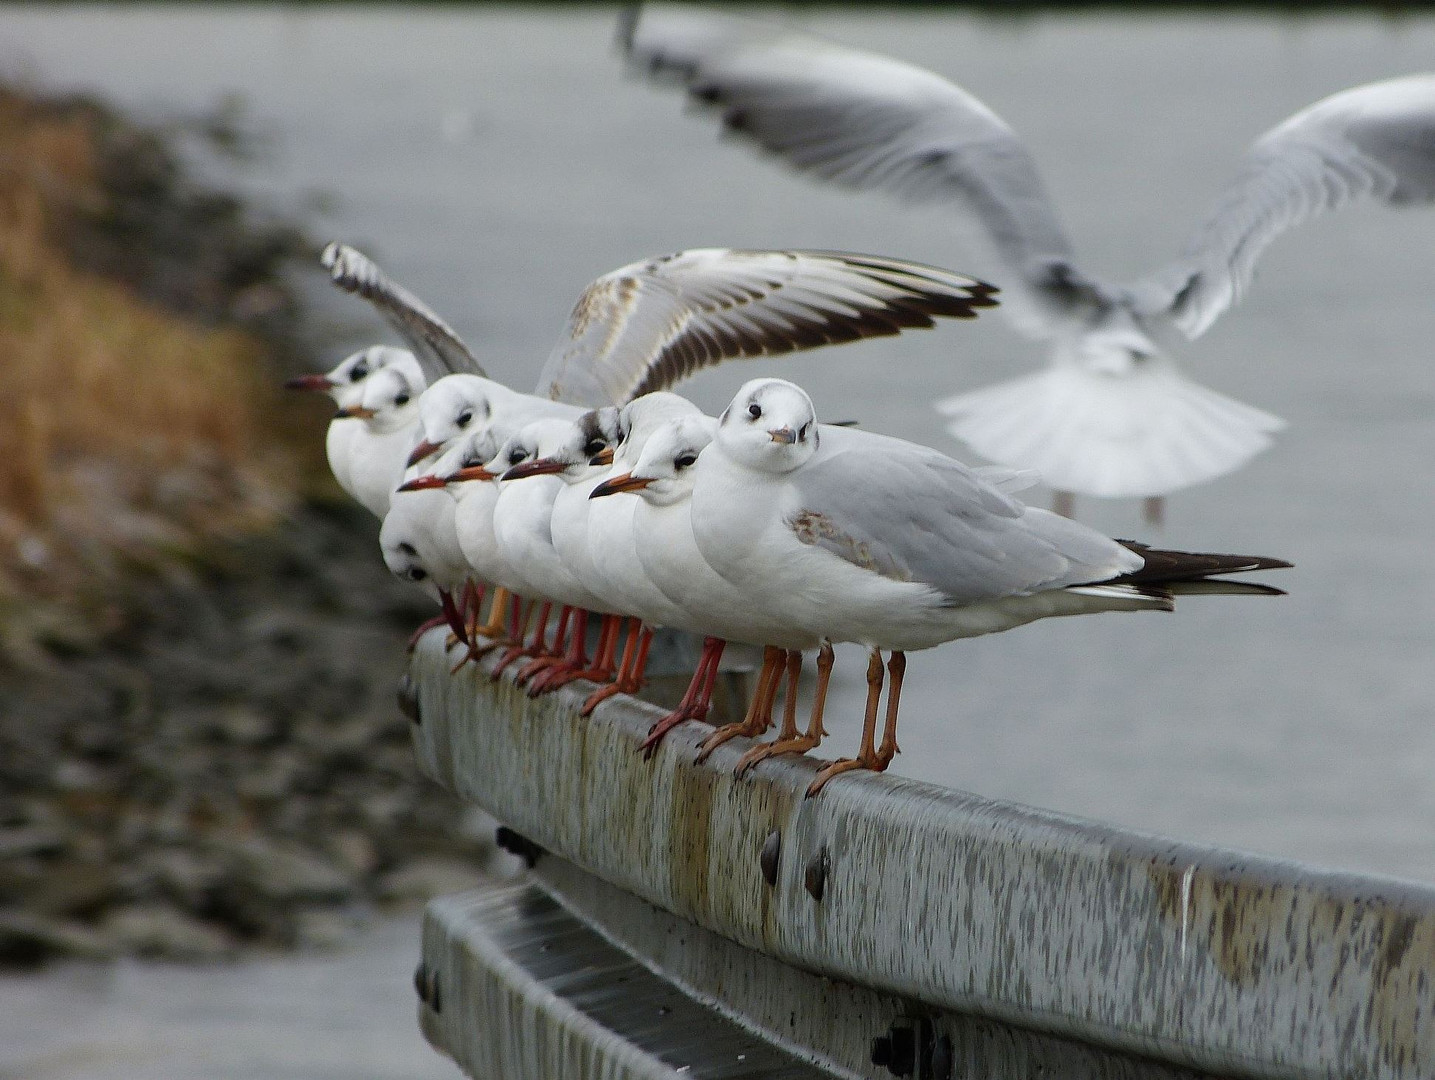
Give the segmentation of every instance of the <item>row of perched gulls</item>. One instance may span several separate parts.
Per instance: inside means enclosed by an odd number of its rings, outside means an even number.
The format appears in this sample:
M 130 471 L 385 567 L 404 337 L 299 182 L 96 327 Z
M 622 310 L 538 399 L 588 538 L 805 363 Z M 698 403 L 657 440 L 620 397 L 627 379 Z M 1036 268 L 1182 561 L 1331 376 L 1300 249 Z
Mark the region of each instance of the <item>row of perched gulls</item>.
M 1279 234 L 1311 217 L 1365 199 L 1393 207 L 1435 200 L 1435 75 L 1423 72 L 1344 90 L 1301 110 L 1255 140 L 1229 182 L 1172 262 L 1128 285 L 1106 282 L 1077 267 L 1074 254 L 1027 146 L 993 110 L 945 77 L 907 63 L 773 26 L 667 7 L 626 13 L 618 35 L 636 69 L 686 88 L 689 98 L 719 113 L 725 130 L 807 176 L 856 191 L 880 191 L 966 219 L 987 242 L 972 264 L 1002 288 L 1004 308 L 1021 332 L 1049 346 L 1048 370 L 942 400 L 950 432 L 991 462 L 1036 471 L 1056 490 L 1055 509 L 1070 514 L 1074 495 L 1144 498 L 1148 522 L 1160 524 L 1165 495 L 1236 470 L 1264 448 L 1284 425 L 1279 418 L 1201 386 L 1178 371 L 1172 350 L 1201 335 L 1246 292 L 1260 254 Z
M 323 253 L 334 282 L 374 303 L 409 347 L 373 346 L 291 386 L 328 392 L 338 407 L 326 440 L 330 464 L 340 485 L 382 520 L 381 547 L 389 569 L 430 593 L 444 613 L 420 630 L 449 631 L 459 667 L 503 647 L 491 676 L 511 675 L 537 695 L 581 679 L 597 683 L 582 710 L 641 687 L 653 631 L 664 627 L 703 636 L 704 648 L 683 701 L 653 727 L 643 747 L 650 754 L 676 724 L 704 721 L 726 644 L 760 648 L 764 659 L 745 718 L 709 734 L 697 752 L 703 758 L 731 737 L 764 735 L 783 692 L 782 724 L 774 740 L 753 744 L 735 763 L 741 773 L 776 754 L 805 754 L 821 744 L 834 643 L 861 643 L 871 652 L 864 726 L 858 754 L 818 769 L 808 794 L 849 769 L 883 771 L 894 756 L 905 653 L 1054 616 L 1116 611 L 1170 610 L 1181 593 L 1278 594 L 1279 590 L 1224 575 L 1290 565 L 1276 559 L 1163 551 L 1114 539 L 1016 497 L 1036 475 L 1002 466 L 973 467 L 908 440 L 819 422 L 809 395 L 791 381 L 764 377 L 745 382 L 718 418 L 666 389 L 701 368 L 739 357 L 773 356 L 972 317 L 998 304 L 994 286 L 961 274 L 895 258 L 830 252 L 695 249 L 624 266 L 586 288 L 531 394 L 493 381 L 447 323 L 355 249 L 335 244 Z M 797 727 L 797 680 L 807 651 L 816 651 L 818 680 L 806 727 Z M 602 619 L 594 655 L 588 656 L 588 622 Z M 876 730 L 884 681 L 888 692 L 881 743 Z

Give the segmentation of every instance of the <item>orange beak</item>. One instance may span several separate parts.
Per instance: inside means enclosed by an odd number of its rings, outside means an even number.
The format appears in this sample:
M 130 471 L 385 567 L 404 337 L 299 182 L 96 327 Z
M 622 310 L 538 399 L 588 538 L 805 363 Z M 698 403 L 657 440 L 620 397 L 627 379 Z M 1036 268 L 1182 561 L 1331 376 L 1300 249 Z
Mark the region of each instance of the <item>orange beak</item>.
M 351 406 L 351 407 L 340 409 L 334 414 L 334 419 L 352 418 L 369 419 L 373 418 L 376 414 L 376 410 L 361 406 Z
M 646 487 L 653 482 L 652 478 L 638 478 L 629 473 L 620 476 L 611 478 L 599 484 L 590 493 L 590 499 L 608 496 L 616 493 L 638 491 Z
M 496 478 L 494 474 L 482 466 L 467 466 L 445 478 L 446 482 L 450 483 L 479 480 L 487 481 Z
M 590 465 L 611 465 L 614 457 L 615 449 L 611 446 L 607 446 L 597 454 L 590 459 Z
M 396 491 L 403 492 L 441 488 L 445 487 L 447 480 L 442 477 L 432 474 L 414 478 L 400 485 Z
M 564 463 L 553 459 L 544 459 L 541 458 L 522 463 L 507 470 L 499 479 L 506 481 L 541 475 L 561 473 L 568 466 Z
M 325 375 L 304 375 L 287 380 L 283 385 L 286 389 L 308 391 L 326 391 L 333 388 L 336 384 Z
M 412 467 L 441 450 L 443 445 L 431 442 L 425 439 L 415 446 L 407 461 L 407 466 Z

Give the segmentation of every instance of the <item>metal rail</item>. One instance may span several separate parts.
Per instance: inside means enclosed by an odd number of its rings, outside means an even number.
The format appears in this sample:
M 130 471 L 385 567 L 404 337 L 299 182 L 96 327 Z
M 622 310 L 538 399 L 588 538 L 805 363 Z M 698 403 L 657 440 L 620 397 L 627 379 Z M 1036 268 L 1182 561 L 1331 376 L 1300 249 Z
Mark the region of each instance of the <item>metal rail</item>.
M 586 721 L 577 716 L 578 691 L 563 691 L 534 700 L 473 666 L 450 677 L 439 634 L 430 634 L 415 653 L 411 676 L 416 752 L 427 774 L 539 845 L 621 890 L 783 967 L 841 980 L 906 1008 L 955 1046 L 973 1046 L 954 1025 L 997 1020 L 1003 1045 L 1054 1039 L 1073 1053 L 1115 1052 L 1101 1071 L 1073 1070 L 1071 1075 L 1144 1076 L 1188 1068 L 1222 1076 L 1400 1078 L 1435 1077 L 1435 889 L 1171 841 L 892 777 L 842 778 L 813 800 L 802 796 L 816 766 L 806 761 L 773 760 L 738 782 L 731 775 L 741 740 L 700 766 L 692 762 L 702 729 L 690 724 L 675 730 L 650 763 L 636 749 L 659 710 L 631 699 L 615 698 Z M 844 1051 L 833 1060 L 860 1075 L 891 1075 L 859 1054 Z M 855 1044 L 864 1050 L 892 1017 L 877 1010 Z M 950 1076 L 1025 1076 L 1031 1071 L 977 1071 L 973 1068 Z M 678 962 L 671 955 L 647 962 L 659 971 Z M 853 1020 L 838 1025 L 851 1043 Z

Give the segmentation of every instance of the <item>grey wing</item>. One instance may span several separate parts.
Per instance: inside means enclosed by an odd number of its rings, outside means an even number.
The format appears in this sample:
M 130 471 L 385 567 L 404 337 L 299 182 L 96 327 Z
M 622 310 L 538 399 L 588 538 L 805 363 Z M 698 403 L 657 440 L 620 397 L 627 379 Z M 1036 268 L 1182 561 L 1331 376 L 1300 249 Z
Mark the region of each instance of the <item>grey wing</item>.
M 999 264 L 1003 289 L 1023 286 L 1020 305 L 1006 308 L 1024 330 L 1038 337 L 1050 336 L 1053 323 L 1111 299 L 1110 290 L 1075 269 L 1072 250 L 1027 147 L 1000 117 L 967 91 L 932 72 L 894 59 L 755 24 L 659 9 L 625 22 L 626 46 L 635 66 L 652 75 L 679 78 L 695 100 L 717 108 L 727 130 L 761 147 L 801 172 L 852 190 L 882 190 L 914 202 L 954 206 L 976 216 Z
M 419 358 L 431 382 L 445 374 L 469 373 L 487 377 L 480 363 L 453 329 L 431 309 L 409 291 L 391 280 L 374 262 L 353 247 L 336 242 L 328 244 L 320 257 L 336 286 L 369 301 Z
M 693 249 L 623 267 L 594 281 L 579 298 L 560 343 L 544 366 L 537 394 L 588 406 L 623 403 L 643 394 L 669 387 L 699 369 L 729 359 L 779 354 L 934 325 L 936 317 L 968 318 L 996 303 L 993 287 L 964 275 L 902 260 L 844 253 L 721 249 Z
M 882 440 L 896 446 L 854 445 L 821 455 L 793 474 L 799 501 L 787 520 L 800 541 L 821 547 L 855 565 L 893 579 L 928 584 L 954 605 L 1103 580 L 1139 568 L 1142 559 L 1096 531 L 1045 511 L 1027 507 L 999 490 L 978 472 L 933 451 L 894 440 Z
M 1354 87 L 1310 105 L 1254 142 L 1241 168 L 1174 263 L 1133 288 L 1139 308 L 1147 315 L 1169 318 L 1189 339 L 1197 337 L 1244 294 L 1260 254 L 1279 234 L 1309 218 L 1366 197 L 1391 206 L 1428 203 L 1435 199 L 1435 74 L 1422 74 Z

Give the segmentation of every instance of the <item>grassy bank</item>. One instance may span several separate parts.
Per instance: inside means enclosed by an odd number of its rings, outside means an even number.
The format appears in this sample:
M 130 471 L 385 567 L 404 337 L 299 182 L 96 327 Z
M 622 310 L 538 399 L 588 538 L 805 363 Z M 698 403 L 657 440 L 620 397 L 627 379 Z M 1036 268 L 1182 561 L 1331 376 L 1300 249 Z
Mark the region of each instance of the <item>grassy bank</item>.
M 461 807 L 418 777 L 393 692 L 408 630 L 426 613 L 416 594 L 390 576 L 377 555 L 377 523 L 361 509 L 308 497 L 322 466 L 323 413 L 278 391 L 283 374 L 334 362 L 332 349 L 304 350 L 306 316 L 287 283 L 289 266 L 314 267 L 315 246 L 188 177 L 161 133 L 132 123 L 92 100 L 34 98 L 0 86 L 0 963 L 31 963 L 56 955 L 219 958 L 243 949 L 342 943 L 377 905 L 410 901 L 469 881 L 489 842 L 460 828 Z
M 294 233 L 272 228 L 245 236 L 237 204 L 188 186 L 158 135 L 125 125 L 105 108 L 84 99 L 37 100 L 0 86 L 0 605 L 11 660 L 31 649 L 38 611 L 48 605 L 93 607 L 98 592 L 109 594 L 132 571 L 192 560 L 212 542 L 273 527 L 296 495 L 313 455 L 287 441 L 275 384 L 278 365 L 273 330 L 298 316 L 277 280 L 282 261 L 303 248 Z

